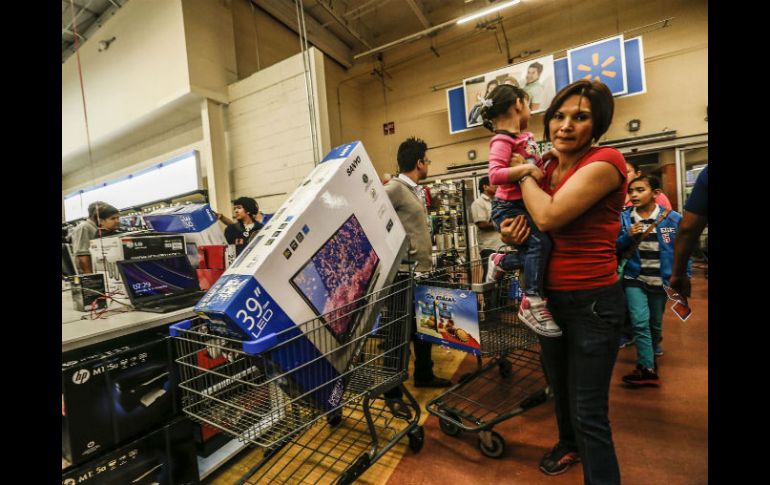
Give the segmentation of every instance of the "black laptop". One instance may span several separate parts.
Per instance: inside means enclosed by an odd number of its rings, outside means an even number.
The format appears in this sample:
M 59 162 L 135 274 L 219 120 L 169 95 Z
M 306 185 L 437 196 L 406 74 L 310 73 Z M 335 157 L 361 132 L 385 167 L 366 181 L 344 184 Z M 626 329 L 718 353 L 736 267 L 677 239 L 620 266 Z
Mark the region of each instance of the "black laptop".
M 157 313 L 164 313 L 189 307 L 194 306 L 206 292 L 200 289 L 196 271 L 190 263 L 186 255 L 179 255 L 135 260 L 117 261 L 131 303 L 136 310 Z

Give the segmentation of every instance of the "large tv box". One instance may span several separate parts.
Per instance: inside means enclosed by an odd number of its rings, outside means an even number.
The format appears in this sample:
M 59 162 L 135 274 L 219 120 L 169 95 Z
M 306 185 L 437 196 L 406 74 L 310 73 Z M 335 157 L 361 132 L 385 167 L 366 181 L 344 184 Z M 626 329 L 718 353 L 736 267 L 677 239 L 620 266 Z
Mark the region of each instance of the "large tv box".
M 299 396 L 315 406 L 328 411 L 338 405 L 346 384 L 341 378 L 356 353 L 356 342 L 371 329 L 377 316 L 375 305 L 351 306 L 351 302 L 381 289 L 392 282 L 407 248 L 406 233 L 361 142 L 355 142 L 333 149 L 288 198 L 270 221 L 250 243 L 195 307 L 195 311 L 211 320 L 239 331 L 250 343 L 249 350 L 258 354 L 273 349 L 265 355 L 290 384 L 283 389 L 290 395 Z

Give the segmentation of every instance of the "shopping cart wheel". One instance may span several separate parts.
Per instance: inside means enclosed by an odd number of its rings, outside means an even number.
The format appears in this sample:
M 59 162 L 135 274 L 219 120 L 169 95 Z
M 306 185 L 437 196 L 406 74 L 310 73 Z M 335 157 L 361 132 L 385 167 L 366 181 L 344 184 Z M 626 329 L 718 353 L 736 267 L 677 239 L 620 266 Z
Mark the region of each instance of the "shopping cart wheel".
M 460 427 L 448 420 L 440 418 L 439 421 L 440 429 L 446 434 L 450 436 L 455 436 L 459 435 L 463 431 Z M 451 413 L 447 413 L 448 417 L 458 422 L 462 422 L 461 418 L 455 414 Z
M 480 436 L 478 441 L 478 445 L 482 453 L 486 456 L 492 458 L 498 458 L 502 456 L 505 450 L 505 442 L 501 435 L 494 431 L 489 431 L 491 440 L 491 446 L 488 447 L 484 442 L 484 441 Z
M 408 431 L 409 447 L 413 452 L 418 453 L 422 449 L 424 442 L 424 430 L 422 426 L 417 426 Z
M 339 425 L 341 423 L 342 419 L 342 413 L 341 409 L 336 411 L 326 416 L 327 422 L 331 427 L 335 427 Z
M 511 362 L 507 360 L 501 360 L 498 364 L 499 370 L 501 377 L 507 379 L 513 375 L 513 371 Z

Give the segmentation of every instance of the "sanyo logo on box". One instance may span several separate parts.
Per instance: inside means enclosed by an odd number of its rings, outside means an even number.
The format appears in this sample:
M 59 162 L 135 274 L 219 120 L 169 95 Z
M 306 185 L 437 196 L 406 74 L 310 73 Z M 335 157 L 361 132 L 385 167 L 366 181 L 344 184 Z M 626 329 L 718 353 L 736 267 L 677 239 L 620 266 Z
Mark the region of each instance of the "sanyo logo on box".
M 351 176 L 354 171 L 361 162 L 361 160 L 360 156 L 357 156 L 350 165 L 347 169 L 347 176 Z

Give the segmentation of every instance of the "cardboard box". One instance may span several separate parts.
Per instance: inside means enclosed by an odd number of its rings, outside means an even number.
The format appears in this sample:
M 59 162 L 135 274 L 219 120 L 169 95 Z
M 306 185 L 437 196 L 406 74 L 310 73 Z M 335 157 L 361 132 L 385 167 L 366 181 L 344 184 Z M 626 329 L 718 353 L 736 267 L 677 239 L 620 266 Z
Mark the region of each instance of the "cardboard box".
M 228 267 L 226 259 L 227 251 L 227 246 L 223 245 L 203 245 L 198 247 L 199 257 L 200 255 L 200 262 L 199 269 L 217 269 L 224 270 Z
M 144 221 L 154 230 L 160 232 L 166 232 L 183 234 L 186 240 L 199 246 L 204 245 L 227 245 L 223 230 L 216 224 L 217 220 L 216 216 L 208 204 L 187 204 L 178 206 L 161 208 L 144 215 Z
M 187 418 L 182 418 L 146 435 L 131 443 L 97 458 L 82 466 L 68 470 L 62 476 L 62 485 L 120 485 L 127 484 L 148 485 L 152 484 L 163 485 L 190 485 L 199 483 L 198 465 L 196 457 L 192 423 Z
M 138 231 L 97 239 L 90 240 L 90 249 L 93 269 L 105 275 L 107 282 L 107 290 L 111 292 L 120 291 L 126 294 L 116 261 L 131 259 L 140 259 L 164 256 L 184 255 L 186 252 L 184 236 L 175 234 L 159 234 L 155 232 L 143 231 Z
M 196 269 L 199 284 L 201 289 L 206 290 L 210 289 L 223 274 L 224 274 L 225 270 L 223 269 Z
M 195 311 L 211 320 L 241 331 L 247 340 L 256 340 L 251 351 L 262 352 L 276 344 L 301 335 L 268 356 L 276 367 L 275 372 L 283 374 L 292 382 L 283 390 L 292 395 L 322 386 L 308 396 L 308 402 L 328 410 L 338 404 L 346 384 L 338 377 L 348 366 L 357 349 L 346 343 L 370 330 L 376 316 L 376 310 L 370 306 L 345 317 L 321 319 L 324 328 L 312 328 L 304 323 L 391 283 L 406 249 L 406 233 L 360 141 L 334 148 L 307 177 L 196 306 Z M 312 363 L 293 371 L 308 361 Z
M 80 464 L 165 422 L 177 413 L 176 392 L 176 380 L 174 376 L 169 339 L 157 336 L 152 341 L 127 344 L 121 347 L 62 363 L 62 454 L 71 463 Z
M 100 273 L 92 273 L 94 274 L 73 275 L 70 286 L 74 309 L 81 312 L 90 311 L 94 301 L 96 300 L 95 309 L 103 309 L 107 307 L 107 299 L 99 299 L 106 291 L 105 275 Z

